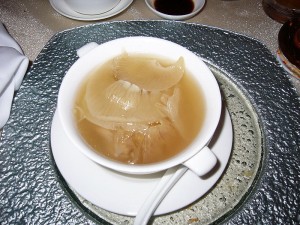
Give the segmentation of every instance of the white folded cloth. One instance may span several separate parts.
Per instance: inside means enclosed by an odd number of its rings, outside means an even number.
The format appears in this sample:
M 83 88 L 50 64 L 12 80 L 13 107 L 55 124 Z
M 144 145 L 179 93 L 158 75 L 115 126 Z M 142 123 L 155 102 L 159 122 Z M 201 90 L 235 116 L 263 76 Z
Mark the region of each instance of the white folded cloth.
M 12 101 L 13 100 L 14 92 L 19 89 L 24 76 L 28 68 L 29 60 L 26 56 L 24 56 L 23 52 L 20 47 L 17 43 L 7 32 L 5 28 L 0 21 L 0 130 L 4 126 L 8 119 L 10 114 Z

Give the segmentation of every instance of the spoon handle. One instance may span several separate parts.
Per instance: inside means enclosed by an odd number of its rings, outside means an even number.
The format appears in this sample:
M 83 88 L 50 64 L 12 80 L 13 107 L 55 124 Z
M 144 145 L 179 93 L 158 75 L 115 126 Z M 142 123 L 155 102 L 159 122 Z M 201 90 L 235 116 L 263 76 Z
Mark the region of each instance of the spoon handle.
M 139 210 L 135 219 L 134 224 L 135 225 L 146 225 L 156 209 L 167 194 L 188 169 L 188 168 L 182 165 L 181 165 L 174 167 L 167 170 L 157 185 L 148 197 L 144 203 Z

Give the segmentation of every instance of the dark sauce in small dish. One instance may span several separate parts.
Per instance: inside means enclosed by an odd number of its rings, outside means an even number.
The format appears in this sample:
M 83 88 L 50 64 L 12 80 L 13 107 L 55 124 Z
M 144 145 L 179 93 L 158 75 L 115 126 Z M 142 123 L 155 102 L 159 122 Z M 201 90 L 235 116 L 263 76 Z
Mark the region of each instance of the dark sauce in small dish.
M 170 15 L 181 15 L 190 14 L 194 9 L 194 4 L 193 0 L 155 0 L 154 2 L 154 6 L 156 10 L 162 13 Z

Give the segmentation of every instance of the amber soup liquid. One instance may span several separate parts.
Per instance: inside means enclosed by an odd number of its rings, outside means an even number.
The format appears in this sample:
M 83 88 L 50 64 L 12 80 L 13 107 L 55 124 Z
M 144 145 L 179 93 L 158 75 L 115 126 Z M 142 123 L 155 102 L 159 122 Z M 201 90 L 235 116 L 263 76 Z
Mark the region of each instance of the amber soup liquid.
M 147 164 L 159 162 L 167 159 L 177 154 L 193 141 L 201 128 L 203 122 L 205 105 L 203 95 L 193 77 L 187 72 L 186 72 L 178 85 L 181 93 L 181 98 L 179 106 L 179 115 L 187 135 L 183 138 L 178 134 L 177 136 L 171 135 L 169 139 L 167 134 L 165 139 L 164 137 L 154 142 L 159 142 L 163 141 L 163 148 L 159 149 L 155 148 L 151 150 L 151 154 L 149 154 L 142 160 L 134 164 Z M 78 129 L 81 135 L 87 144 L 97 152 L 113 160 L 119 161 L 125 163 L 129 163 L 125 160 L 117 157 L 110 150 L 114 148 L 114 141 L 109 130 L 104 131 L 97 126 L 86 119 L 81 120 L 75 110 L 75 119 L 77 122 Z M 84 100 L 85 96 L 85 91 L 86 85 L 90 77 L 97 76 L 97 83 L 99 84 L 99 88 L 105 88 L 109 83 L 114 82 L 112 67 L 112 62 L 108 61 L 108 62 L 96 69 L 90 74 L 89 74 L 79 90 L 75 104 L 80 107 Z M 159 59 L 164 62 L 169 60 L 163 59 Z

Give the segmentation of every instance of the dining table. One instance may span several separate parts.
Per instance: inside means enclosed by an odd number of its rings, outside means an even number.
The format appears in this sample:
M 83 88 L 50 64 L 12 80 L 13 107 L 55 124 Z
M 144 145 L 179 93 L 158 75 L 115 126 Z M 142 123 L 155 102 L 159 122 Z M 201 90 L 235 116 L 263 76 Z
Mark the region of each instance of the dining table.
M 76 60 L 76 49 L 89 41 L 102 42 L 120 37 L 141 35 L 161 37 L 182 44 L 201 57 L 216 76 L 221 88 L 225 103 L 231 118 L 233 130 L 232 152 L 227 164 L 223 165 L 223 160 L 219 165 L 224 171 L 212 185 L 198 198 L 183 205 L 175 203 L 176 210 L 164 210 L 164 203 L 150 223 L 155 224 L 300 224 L 300 193 L 299 188 L 300 166 L 300 119 L 300 79 L 289 74 L 278 61 L 276 55 L 278 48 L 278 34 L 283 24 L 269 17 L 264 10 L 261 0 L 206 0 L 203 8 L 192 18 L 179 21 L 161 18 L 150 10 L 144 0 L 127 1 L 128 5 L 114 15 L 103 18 L 83 19 L 70 17 L 62 14 L 52 4 L 58 0 L 0 0 L 0 19 L 7 31 L 18 43 L 29 61 L 28 69 L 20 88 L 16 91 L 9 120 L 0 132 L 0 224 L 132 224 L 134 214 L 123 215 L 122 212 L 107 210 L 92 203 L 71 186 L 51 150 L 51 133 L 52 119 L 55 112 L 57 94 L 61 80 L 67 70 Z M 173 193 L 165 201 L 179 198 Z M 117 199 L 111 199 L 117 204 L 123 205 Z M 224 124 L 229 123 L 224 115 Z
M 51 37 L 58 32 L 68 29 L 93 23 L 99 23 L 117 21 L 142 20 L 162 20 L 162 18 L 152 12 L 147 6 L 144 1 L 140 1 L 134 0 L 131 5 L 119 14 L 112 17 L 97 21 L 83 21 L 71 19 L 62 15 L 52 8 L 50 2 L 46 0 L 37 1 L 31 0 L 26 0 L 21 2 L 17 1 L 8 1 L 1 0 L 0 15 L 1 21 L 6 27 L 9 33 L 12 35 L 22 48 L 26 56 L 33 62 L 41 50 Z M 278 33 L 282 24 L 270 18 L 263 9 L 261 0 L 248 1 L 244 0 L 208 0 L 199 14 L 183 22 L 194 23 L 216 27 L 235 32 L 257 39 L 261 42 L 275 55 L 278 48 Z M 291 77 L 291 81 L 297 89 L 299 94 L 300 81 Z

